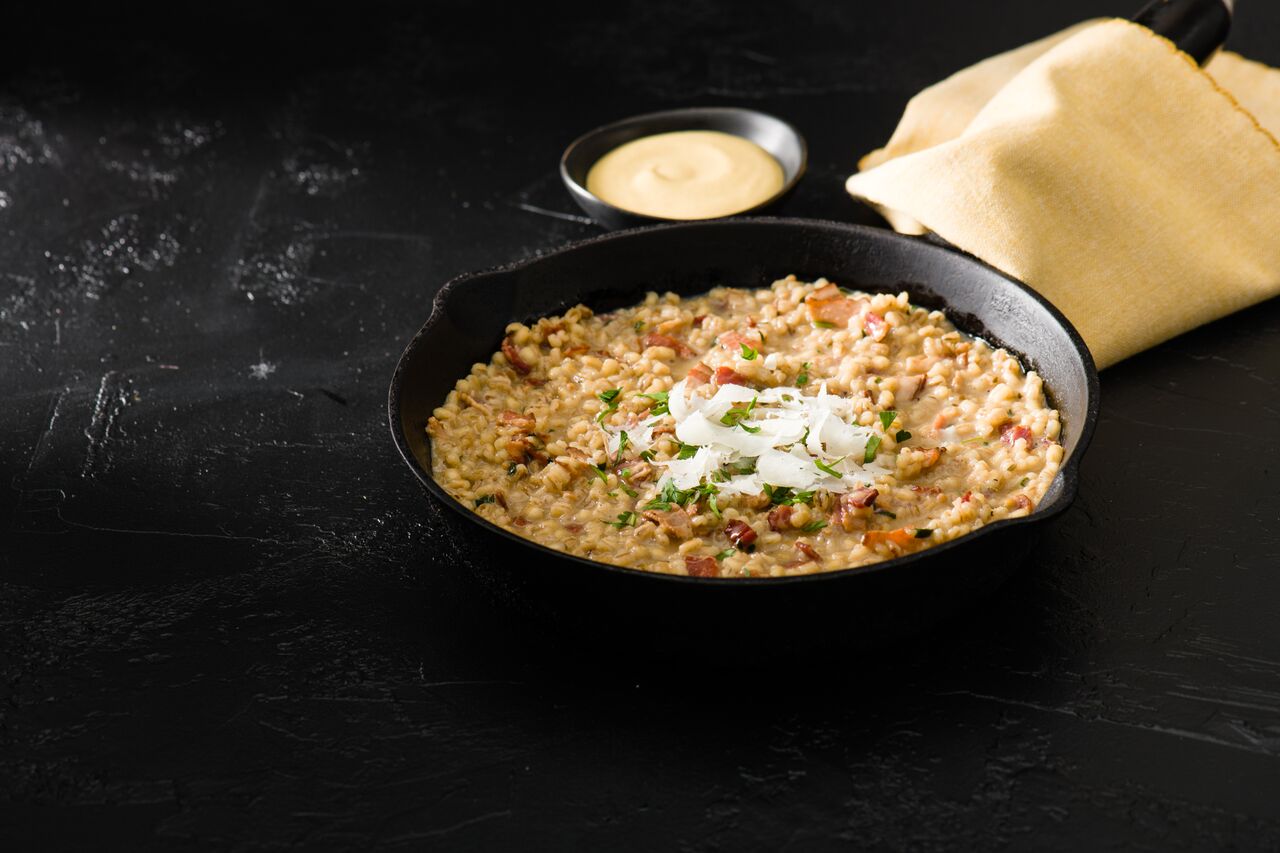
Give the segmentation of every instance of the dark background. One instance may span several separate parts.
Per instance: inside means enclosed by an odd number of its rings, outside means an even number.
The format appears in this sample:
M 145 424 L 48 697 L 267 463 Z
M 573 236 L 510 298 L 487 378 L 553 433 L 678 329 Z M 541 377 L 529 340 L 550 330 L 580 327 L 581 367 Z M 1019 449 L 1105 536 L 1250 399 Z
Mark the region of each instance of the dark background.
M 1128 3 L 715 3 L 664 1 L 587 7 L 356 4 L 288 10 L 269 4 L 213 4 L 179 17 L 175 6 L 8 11 L 0 93 L 0 800 L 0 835 L 19 849 L 195 847 L 817 849 L 840 843 L 878 849 L 1273 849 L 1280 847 L 1280 306 L 1275 300 L 1180 338 L 1105 372 L 1101 419 L 1075 507 L 1050 529 L 1019 576 L 980 609 L 908 645 L 755 664 L 755 650 L 776 640 L 764 624 L 659 665 L 616 660 L 586 637 L 564 645 L 504 619 L 460 577 L 434 523 L 438 510 L 397 458 L 385 428 L 384 395 L 394 362 L 443 280 L 598 233 L 571 205 L 554 171 L 561 148 L 582 130 L 633 113 L 680 105 L 743 104 L 786 116 L 809 137 L 810 172 L 782 213 L 873 222 L 841 189 L 859 156 L 887 139 L 908 96 L 949 72 L 1092 15 L 1132 13 Z M 1230 46 L 1259 60 L 1280 65 L 1280 6 L 1244 0 Z

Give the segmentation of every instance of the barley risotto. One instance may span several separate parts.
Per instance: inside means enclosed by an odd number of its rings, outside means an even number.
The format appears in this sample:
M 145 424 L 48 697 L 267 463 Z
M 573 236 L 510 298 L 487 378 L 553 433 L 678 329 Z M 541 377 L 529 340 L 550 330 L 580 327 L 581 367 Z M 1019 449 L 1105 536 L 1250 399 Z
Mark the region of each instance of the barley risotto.
M 1029 514 L 1043 497 L 1063 460 L 1058 412 L 1048 406 L 1040 378 L 1008 353 L 958 331 L 942 313 L 911 305 L 908 293 L 874 295 L 845 289 L 823 279 L 808 284 L 790 276 L 763 290 L 717 288 L 694 299 L 652 292 L 637 306 L 598 316 L 581 304 L 559 316 L 508 326 L 500 351 L 461 380 L 428 421 L 434 479 L 465 506 L 518 535 L 570 554 L 651 572 L 725 578 L 799 575 L 866 565 L 946 542 L 999 519 Z

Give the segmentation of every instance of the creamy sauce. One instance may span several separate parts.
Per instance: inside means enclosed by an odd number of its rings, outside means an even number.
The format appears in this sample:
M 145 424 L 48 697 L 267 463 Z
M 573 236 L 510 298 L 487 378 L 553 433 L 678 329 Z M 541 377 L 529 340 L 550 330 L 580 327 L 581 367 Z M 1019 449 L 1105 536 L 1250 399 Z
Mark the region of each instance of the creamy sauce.
M 784 187 L 784 175 L 780 164 L 761 147 L 746 139 L 719 131 L 680 131 L 639 138 L 610 151 L 592 166 L 587 177 L 587 190 L 615 207 L 659 218 L 683 220 L 707 219 L 739 213 L 766 201 Z

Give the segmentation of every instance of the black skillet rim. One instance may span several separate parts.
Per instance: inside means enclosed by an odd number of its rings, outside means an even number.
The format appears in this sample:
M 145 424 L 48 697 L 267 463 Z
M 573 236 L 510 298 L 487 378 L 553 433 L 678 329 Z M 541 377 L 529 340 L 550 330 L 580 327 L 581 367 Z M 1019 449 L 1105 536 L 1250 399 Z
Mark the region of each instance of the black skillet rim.
M 664 583 L 736 588 L 832 582 L 913 565 L 1014 525 L 1044 522 L 1062 513 L 1073 503 L 1078 491 L 1080 462 L 1091 443 L 1099 412 L 1100 385 L 1095 362 L 1079 332 L 1055 306 L 1035 290 L 969 254 L 883 229 L 828 220 L 781 217 L 744 217 L 740 219 L 670 223 L 620 230 L 570 243 L 543 254 L 475 272 L 461 274 L 447 281 L 436 294 L 428 319 L 410 341 L 397 362 L 388 393 L 388 422 L 396 447 L 406 464 L 434 497 L 482 529 L 552 558 L 567 560 L 587 569 L 608 571 L 642 580 Z M 463 285 L 491 275 L 515 271 L 578 248 L 625 238 L 641 233 L 677 228 L 732 227 L 737 223 L 829 228 L 873 235 L 879 238 L 917 241 L 931 251 L 956 253 L 992 272 L 1028 294 L 1066 331 L 1085 370 L 1087 400 L 1086 411 L 1077 446 L 1056 475 L 1063 478 L 1063 487 L 1056 501 L 1025 516 L 998 520 L 947 542 L 907 555 L 864 566 L 842 568 L 805 575 L 761 578 L 703 578 L 652 572 L 600 562 L 559 551 L 517 535 L 476 514 L 446 492 L 421 465 L 408 446 L 401 427 L 401 394 L 406 363 L 432 330 L 454 290 Z
M 634 115 L 598 126 L 581 134 L 565 148 L 558 163 L 561 180 L 572 194 L 586 196 L 591 202 L 636 221 L 651 224 L 689 224 L 700 222 L 721 220 L 732 217 L 743 217 L 776 204 L 794 190 L 806 173 L 808 164 L 808 144 L 804 136 L 794 124 L 776 115 L 748 107 L 727 106 L 689 107 L 657 111 Z M 774 194 L 760 203 L 735 213 L 709 220 L 676 220 L 640 213 L 616 206 L 600 198 L 571 176 L 568 167 L 570 159 L 581 145 L 597 135 L 616 128 L 671 117 L 690 116 L 709 113 L 753 113 L 778 122 L 789 130 L 797 140 L 800 151 L 800 163 L 794 175 Z

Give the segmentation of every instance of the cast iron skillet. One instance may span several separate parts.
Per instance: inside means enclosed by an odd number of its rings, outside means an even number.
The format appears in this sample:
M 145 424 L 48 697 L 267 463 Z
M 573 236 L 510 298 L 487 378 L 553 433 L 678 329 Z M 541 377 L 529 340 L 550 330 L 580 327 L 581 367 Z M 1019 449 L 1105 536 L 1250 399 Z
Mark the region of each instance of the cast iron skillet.
M 453 279 L 438 292 L 430 317 L 402 354 L 389 389 L 389 417 L 393 438 L 407 464 L 446 511 L 438 514 L 453 545 L 449 570 L 466 572 L 482 580 L 503 601 L 595 642 L 644 650 L 710 649 L 723 642 L 810 643 L 832 638 L 866 644 L 914 633 L 992 590 L 1022 562 L 1043 522 L 1065 510 L 1075 496 L 1079 463 L 1094 430 L 1099 394 L 1097 372 L 1083 341 L 1063 316 L 1040 295 L 968 255 L 884 230 L 832 222 L 796 219 L 748 218 L 657 226 L 607 234 L 526 261 Z M 806 281 L 823 275 L 845 286 L 874 291 L 909 290 L 915 303 L 945 309 L 959 328 L 1007 348 L 1040 373 L 1063 419 L 1064 464 L 1044 499 L 1030 516 L 994 522 L 960 539 L 873 566 L 793 578 L 705 579 L 645 573 L 570 556 L 518 537 L 490 523 L 451 497 L 433 479 L 425 423 L 459 378 L 498 349 L 506 324 L 558 313 L 580 302 L 602 312 L 637 303 L 649 289 L 695 295 L 719 284 L 759 288 L 791 272 Z

